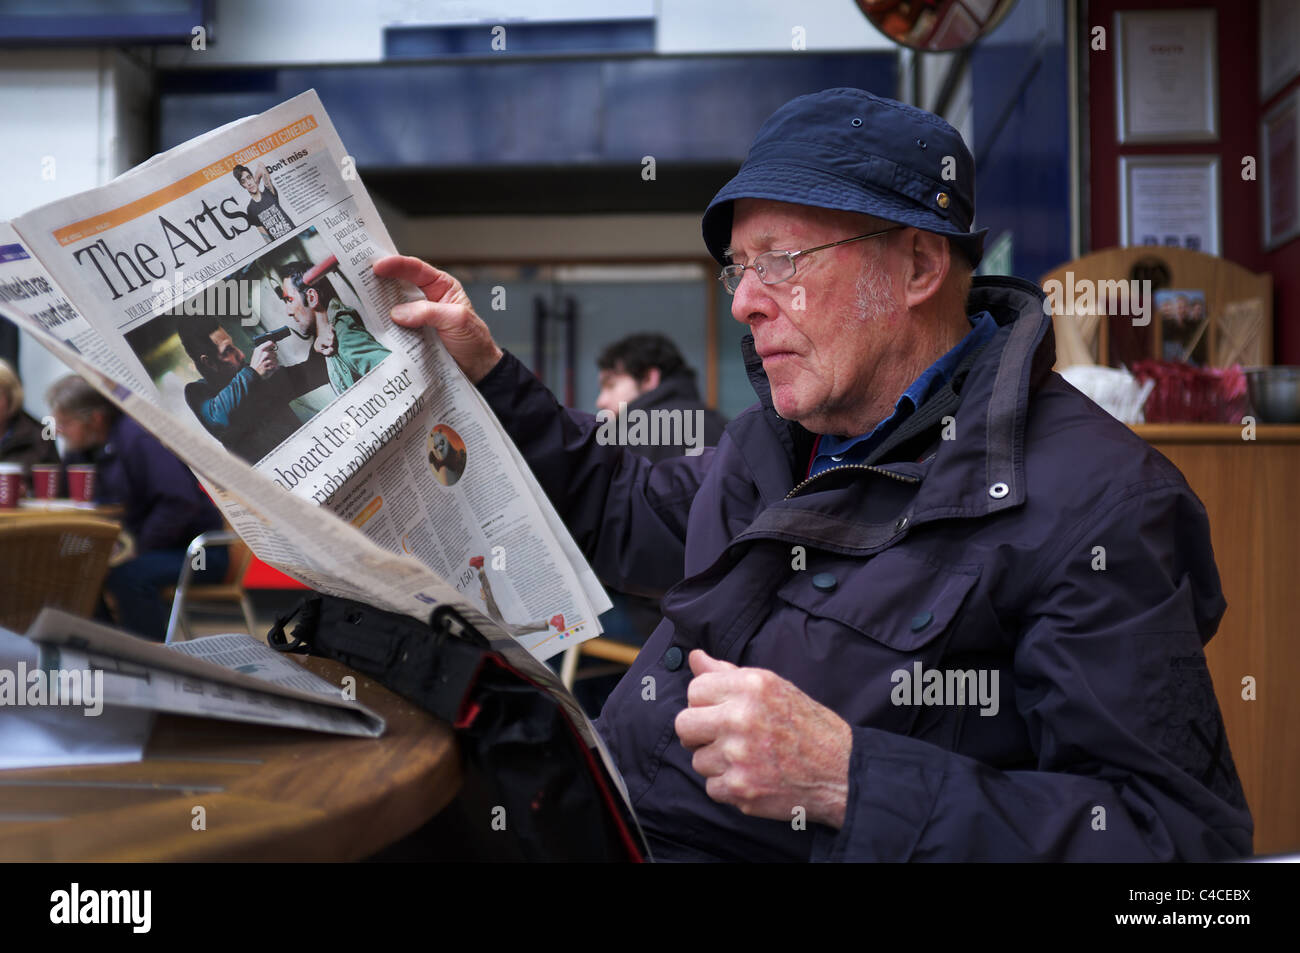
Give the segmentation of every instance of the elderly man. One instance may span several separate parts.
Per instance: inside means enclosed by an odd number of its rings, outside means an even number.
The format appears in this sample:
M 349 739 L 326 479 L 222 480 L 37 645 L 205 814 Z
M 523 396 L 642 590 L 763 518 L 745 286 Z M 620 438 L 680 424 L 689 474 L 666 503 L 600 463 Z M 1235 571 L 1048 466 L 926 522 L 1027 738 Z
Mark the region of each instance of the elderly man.
M 1201 649 L 1225 611 L 1204 510 L 1171 464 L 1053 373 L 1053 331 L 1036 286 L 1013 278 L 969 279 L 984 237 L 974 231 L 974 162 L 956 132 L 936 116 L 856 90 L 834 89 L 792 100 L 763 124 L 740 171 L 704 213 L 704 238 L 734 296 L 732 315 L 751 329 L 744 357 L 760 402 L 731 423 L 716 451 L 652 465 L 619 448 L 599 445 L 593 419 L 563 410 L 512 356 L 501 353 L 454 278 L 414 259 L 387 258 L 375 273 L 414 280 L 429 299 L 393 309 L 400 324 L 432 326 L 510 431 L 602 577 L 612 586 L 662 593 L 665 618 L 603 710 L 599 724 L 659 859 L 1060 860 L 1229 858 L 1251 852 L 1252 828 Z
M 95 500 L 123 506 L 123 524 L 136 543 L 136 555 L 110 570 L 104 588 L 114 596 L 119 624 L 132 633 L 157 642 L 165 638 L 169 607 L 160 599 L 163 588 L 176 585 L 191 540 L 202 533 L 222 527 L 222 517 L 185 465 L 131 418 L 124 415 L 82 378 L 71 374 L 52 385 L 47 396 L 58 430 L 68 450 L 68 463 L 92 463 L 96 466 Z M 229 552 L 222 546 L 205 554 L 203 567 L 195 574 L 199 582 L 218 582 L 226 573 Z

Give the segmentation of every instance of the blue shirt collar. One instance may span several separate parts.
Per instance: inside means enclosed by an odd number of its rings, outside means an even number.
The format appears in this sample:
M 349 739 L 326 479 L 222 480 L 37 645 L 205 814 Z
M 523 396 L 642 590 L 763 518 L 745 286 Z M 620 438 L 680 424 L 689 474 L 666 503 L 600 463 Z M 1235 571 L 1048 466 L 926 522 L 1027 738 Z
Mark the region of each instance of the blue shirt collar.
M 812 475 L 835 466 L 857 462 L 863 459 L 934 393 L 950 381 L 963 360 L 970 352 L 986 343 L 998 330 L 997 322 L 988 311 L 967 318 L 973 326 L 966 336 L 928 368 L 906 389 L 896 402 L 894 412 L 868 433 L 847 437 L 826 434 L 820 437 L 810 473 Z

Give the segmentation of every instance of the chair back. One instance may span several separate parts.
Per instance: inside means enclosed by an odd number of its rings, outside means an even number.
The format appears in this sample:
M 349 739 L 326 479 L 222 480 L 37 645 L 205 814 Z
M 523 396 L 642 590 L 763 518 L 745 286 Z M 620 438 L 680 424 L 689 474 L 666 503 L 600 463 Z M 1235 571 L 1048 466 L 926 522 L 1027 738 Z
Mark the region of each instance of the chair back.
M 19 632 L 24 632 L 43 607 L 54 606 L 81 616 L 90 616 L 96 607 L 108 569 L 109 558 L 121 530 L 117 524 L 94 516 L 75 514 L 52 514 L 38 518 L 0 522 L 0 626 Z
M 1052 295 L 1048 282 L 1056 282 L 1056 300 L 1070 306 L 1053 310 L 1058 369 L 1075 364 L 1114 366 L 1139 358 L 1161 357 L 1165 327 L 1153 301 L 1148 325 L 1130 314 L 1107 313 L 1096 290 L 1088 295 L 1083 288 L 1111 289 L 1111 282 L 1125 282 L 1131 290 L 1133 281 L 1151 280 L 1156 291 L 1198 291 L 1203 294 L 1205 313 L 1204 345 L 1205 366 L 1264 365 L 1272 363 L 1273 317 L 1272 275 L 1256 273 L 1223 258 L 1187 249 L 1144 246 L 1106 248 L 1063 264 L 1042 276 L 1041 285 Z

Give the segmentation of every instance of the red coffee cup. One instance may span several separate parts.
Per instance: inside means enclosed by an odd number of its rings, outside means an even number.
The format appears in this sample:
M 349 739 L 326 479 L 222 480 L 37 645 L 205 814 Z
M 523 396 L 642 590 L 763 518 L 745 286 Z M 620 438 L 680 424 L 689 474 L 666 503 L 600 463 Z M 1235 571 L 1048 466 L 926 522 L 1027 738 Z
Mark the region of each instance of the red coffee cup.
M 24 494 L 23 479 L 23 465 L 18 463 L 0 463 L 0 509 L 10 509 L 17 508 L 19 501 Z
M 56 464 L 34 464 L 31 468 L 31 473 L 33 492 L 34 497 L 38 499 L 53 499 L 58 496 L 60 477 L 60 466 Z
M 69 490 L 69 497 L 74 501 L 86 503 L 92 502 L 95 488 L 95 465 L 79 464 L 67 466 Z

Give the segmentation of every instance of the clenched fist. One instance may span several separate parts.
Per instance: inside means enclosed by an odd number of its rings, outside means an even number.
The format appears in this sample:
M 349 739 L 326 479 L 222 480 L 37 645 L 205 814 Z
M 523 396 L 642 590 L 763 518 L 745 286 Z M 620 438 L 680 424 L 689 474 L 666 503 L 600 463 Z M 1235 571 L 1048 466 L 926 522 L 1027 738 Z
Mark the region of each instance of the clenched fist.
M 837 828 L 843 824 L 847 800 L 852 733 L 847 722 L 771 671 L 755 668 L 743 668 L 712 658 L 697 648 L 688 659 L 694 676 L 688 688 L 688 706 L 676 718 L 675 727 L 682 744 L 693 753 L 692 767 L 706 779 L 706 791 L 715 801 L 734 805 L 747 815 L 790 821 L 794 807 L 804 807 L 808 819 Z

